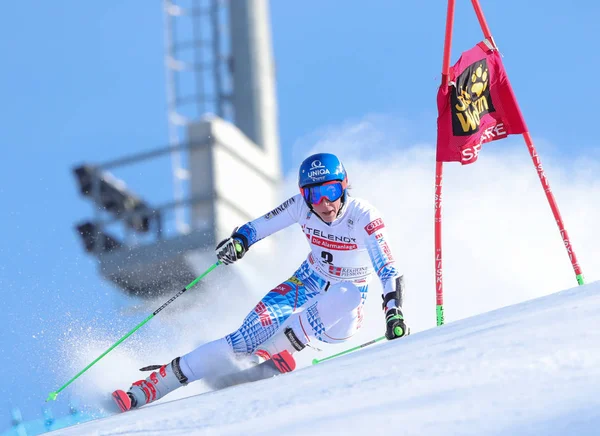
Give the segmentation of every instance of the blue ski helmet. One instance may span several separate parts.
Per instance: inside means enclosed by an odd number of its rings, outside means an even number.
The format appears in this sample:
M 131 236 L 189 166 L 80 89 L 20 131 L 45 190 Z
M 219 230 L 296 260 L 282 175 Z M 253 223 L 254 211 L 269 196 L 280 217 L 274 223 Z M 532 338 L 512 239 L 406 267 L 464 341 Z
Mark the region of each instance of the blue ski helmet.
M 305 159 L 300 166 L 298 183 L 300 188 L 312 185 L 322 184 L 326 182 L 338 180 L 347 183 L 347 174 L 343 165 L 336 155 L 328 153 L 317 153 Z
M 347 174 L 343 165 L 336 155 L 328 153 L 317 153 L 306 158 L 300 165 L 298 183 L 301 193 L 305 187 L 313 185 L 319 185 L 333 181 L 340 181 L 342 184 L 342 201 L 345 201 L 346 193 L 346 189 L 348 185 Z

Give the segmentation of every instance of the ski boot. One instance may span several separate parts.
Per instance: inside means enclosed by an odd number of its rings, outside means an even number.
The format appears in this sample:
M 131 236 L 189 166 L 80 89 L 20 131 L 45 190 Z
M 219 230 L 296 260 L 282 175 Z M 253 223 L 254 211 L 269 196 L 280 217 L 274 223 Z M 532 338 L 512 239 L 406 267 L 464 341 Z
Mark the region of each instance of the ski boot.
M 113 400 L 122 412 L 148 404 L 157 400 L 176 389 L 186 384 L 188 380 L 182 372 L 179 365 L 179 356 L 169 364 L 161 366 L 154 365 L 154 366 L 142 368 L 141 370 L 148 370 L 159 369 L 152 373 L 148 378 L 134 382 L 127 392 L 121 390 L 117 390 L 112 393 Z

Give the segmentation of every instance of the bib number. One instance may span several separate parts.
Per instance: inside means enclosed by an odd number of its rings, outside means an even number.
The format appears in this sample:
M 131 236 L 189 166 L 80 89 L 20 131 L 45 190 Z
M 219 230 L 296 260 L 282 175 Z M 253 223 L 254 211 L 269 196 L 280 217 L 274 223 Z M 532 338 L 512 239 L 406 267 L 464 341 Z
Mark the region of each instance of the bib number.
M 326 251 L 322 251 L 321 256 L 324 262 L 328 264 L 333 264 L 333 257 L 332 253 Z

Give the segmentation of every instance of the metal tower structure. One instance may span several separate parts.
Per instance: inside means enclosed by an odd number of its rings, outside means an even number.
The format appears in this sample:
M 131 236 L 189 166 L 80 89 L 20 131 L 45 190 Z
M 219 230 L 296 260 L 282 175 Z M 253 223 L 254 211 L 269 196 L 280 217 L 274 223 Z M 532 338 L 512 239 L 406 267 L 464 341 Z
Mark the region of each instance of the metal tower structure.
M 129 293 L 141 296 L 149 296 L 171 291 L 189 283 L 208 265 L 214 262 L 213 249 L 217 240 L 228 235 L 233 228 L 269 210 L 276 202 L 280 171 L 274 70 L 267 0 L 163 0 L 165 23 L 165 63 L 167 83 L 169 146 L 97 165 L 81 165 L 74 169 L 82 195 L 90 198 L 96 206 L 94 220 L 77 225 L 87 251 L 97 257 L 101 275 Z M 140 164 L 170 155 L 173 186 L 173 200 L 159 205 L 133 194 L 123 181 L 114 178 L 109 171 Z M 107 230 L 119 223 L 125 230 L 122 239 Z M 254 252 L 268 250 L 270 244 L 262 243 Z
M 167 84 L 169 143 L 174 146 L 185 141 L 188 125 L 206 114 L 214 114 L 223 119 L 233 121 L 233 108 L 231 103 L 232 89 L 230 70 L 231 57 L 227 49 L 227 4 L 221 0 L 193 0 L 184 5 L 184 1 L 163 0 L 165 23 L 165 44 L 166 52 L 165 61 Z M 182 201 L 185 190 L 185 182 L 190 179 L 186 161 L 181 150 L 175 149 L 171 156 L 175 201 Z M 181 232 L 189 231 L 189 224 L 181 209 L 176 214 L 176 227 Z

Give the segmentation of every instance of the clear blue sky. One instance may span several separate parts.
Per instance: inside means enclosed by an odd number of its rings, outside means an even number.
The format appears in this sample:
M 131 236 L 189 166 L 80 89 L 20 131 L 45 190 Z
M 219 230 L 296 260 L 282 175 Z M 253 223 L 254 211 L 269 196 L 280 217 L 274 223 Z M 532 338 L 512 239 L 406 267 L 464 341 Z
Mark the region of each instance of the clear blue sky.
M 0 364 L 2 368 L 0 410 L 0 430 L 8 427 L 10 406 L 20 406 L 27 420 L 36 417 L 48 392 L 64 382 L 64 373 L 56 376 L 52 368 L 62 363 L 56 349 L 69 326 L 103 326 L 124 301 L 120 293 L 97 277 L 95 260 L 85 255 L 72 224 L 91 215 L 90 205 L 78 195 L 70 168 L 81 162 L 100 162 L 167 144 L 165 81 L 163 65 L 163 21 L 161 1 L 131 0 L 117 2 L 43 1 L 23 0 L 4 4 L 0 40 L 3 62 L 0 71 L 2 143 L 2 169 L 0 173 L 1 224 L 0 283 L 3 310 L 0 319 Z M 308 0 L 301 3 L 271 2 L 271 14 L 276 66 L 283 170 L 294 170 L 300 157 L 291 152 L 294 142 L 316 130 L 374 113 L 400 116 L 414 126 L 410 134 L 415 141 L 434 143 L 436 115 L 435 97 L 440 78 L 446 2 L 431 0 L 408 2 L 389 0 L 373 2 Z M 600 66 L 593 32 L 600 17 L 598 2 L 480 0 L 491 30 L 504 56 L 505 65 L 532 134 L 553 144 L 553 153 L 568 158 L 586 153 L 597 156 L 596 109 L 600 86 L 594 75 Z M 482 37 L 469 1 L 460 0 L 456 13 L 453 61 Z M 148 176 L 132 181 L 151 191 L 170 192 L 170 187 L 159 185 Z M 127 320 L 119 328 L 136 325 Z

